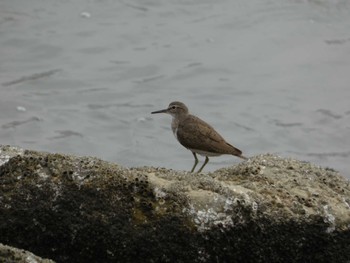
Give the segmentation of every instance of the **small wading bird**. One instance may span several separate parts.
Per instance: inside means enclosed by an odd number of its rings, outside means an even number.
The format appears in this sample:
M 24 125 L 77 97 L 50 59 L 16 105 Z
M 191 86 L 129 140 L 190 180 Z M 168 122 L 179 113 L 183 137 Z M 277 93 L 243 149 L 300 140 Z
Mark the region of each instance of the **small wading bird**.
M 249 159 L 242 155 L 241 151 L 225 141 L 225 139 L 211 126 L 196 116 L 189 114 L 188 109 L 184 103 L 175 101 L 170 103 L 167 109 L 152 112 L 151 114 L 162 113 L 170 114 L 172 118 L 171 128 L 176 138 L 180 143 L 182 145 L 191 151 L 195 159 L 191 172 L 193 172 L 198 162 L 197 153 L 206 157 L 203 164 L 197 172 L 200 173 L 209 160 L 208 156 L 219 156 L 225 154 L 233 155 L 246 160 Z

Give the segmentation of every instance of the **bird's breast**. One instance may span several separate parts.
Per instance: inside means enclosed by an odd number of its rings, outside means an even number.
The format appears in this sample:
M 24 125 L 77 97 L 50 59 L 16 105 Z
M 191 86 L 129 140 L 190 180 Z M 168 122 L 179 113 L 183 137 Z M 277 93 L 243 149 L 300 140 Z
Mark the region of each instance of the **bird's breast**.
M 179 123 L 177 119 L 175 118 L 172 119 L 171 127 L 174 135 L 177 140 L 178 140 L 177 133 L 178 129 L 178 125 Z
M 177 130 L 178 130 L 176 127 L 174 131 L 173 129 L 173 133 L 176 139 L 178 140 L 177 134 Z

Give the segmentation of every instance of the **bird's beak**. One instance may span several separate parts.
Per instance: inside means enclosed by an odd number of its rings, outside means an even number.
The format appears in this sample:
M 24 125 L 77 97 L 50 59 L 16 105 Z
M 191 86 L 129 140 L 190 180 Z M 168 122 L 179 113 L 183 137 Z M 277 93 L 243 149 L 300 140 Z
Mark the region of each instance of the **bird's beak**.
M 151 112 L 151 114 L 162 113 L 167 113 L 168 109 L 164 109 L 162 110 Z

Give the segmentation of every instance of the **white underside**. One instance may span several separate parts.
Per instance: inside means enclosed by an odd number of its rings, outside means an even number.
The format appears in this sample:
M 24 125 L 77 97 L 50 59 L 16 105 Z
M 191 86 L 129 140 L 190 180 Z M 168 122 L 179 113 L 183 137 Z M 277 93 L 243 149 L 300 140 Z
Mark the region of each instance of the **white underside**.
M 208 157 L 213 156 L 219 156 L 223 154 L 221 154 L 209 152 L 204 151 L 195 149 L 188 149 L 202 156 L 210 156 Z

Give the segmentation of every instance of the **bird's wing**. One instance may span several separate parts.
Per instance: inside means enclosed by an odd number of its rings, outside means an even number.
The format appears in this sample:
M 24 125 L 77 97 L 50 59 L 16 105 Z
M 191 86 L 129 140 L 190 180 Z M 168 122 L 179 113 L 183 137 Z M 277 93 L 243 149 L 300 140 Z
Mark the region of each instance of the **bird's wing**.
M 241 151 L 238 149 L 227 143 L 219 133 L 215 131 L 215 129 L 205 122 L 197 117 L 190 114 L 186 119 L 181 122 L 177 130 L 177 137 L 180 143 L 185 147 L 191 149 L 195 149 L 214 153 L 223 154 L 228 154 L 241 155 Z

